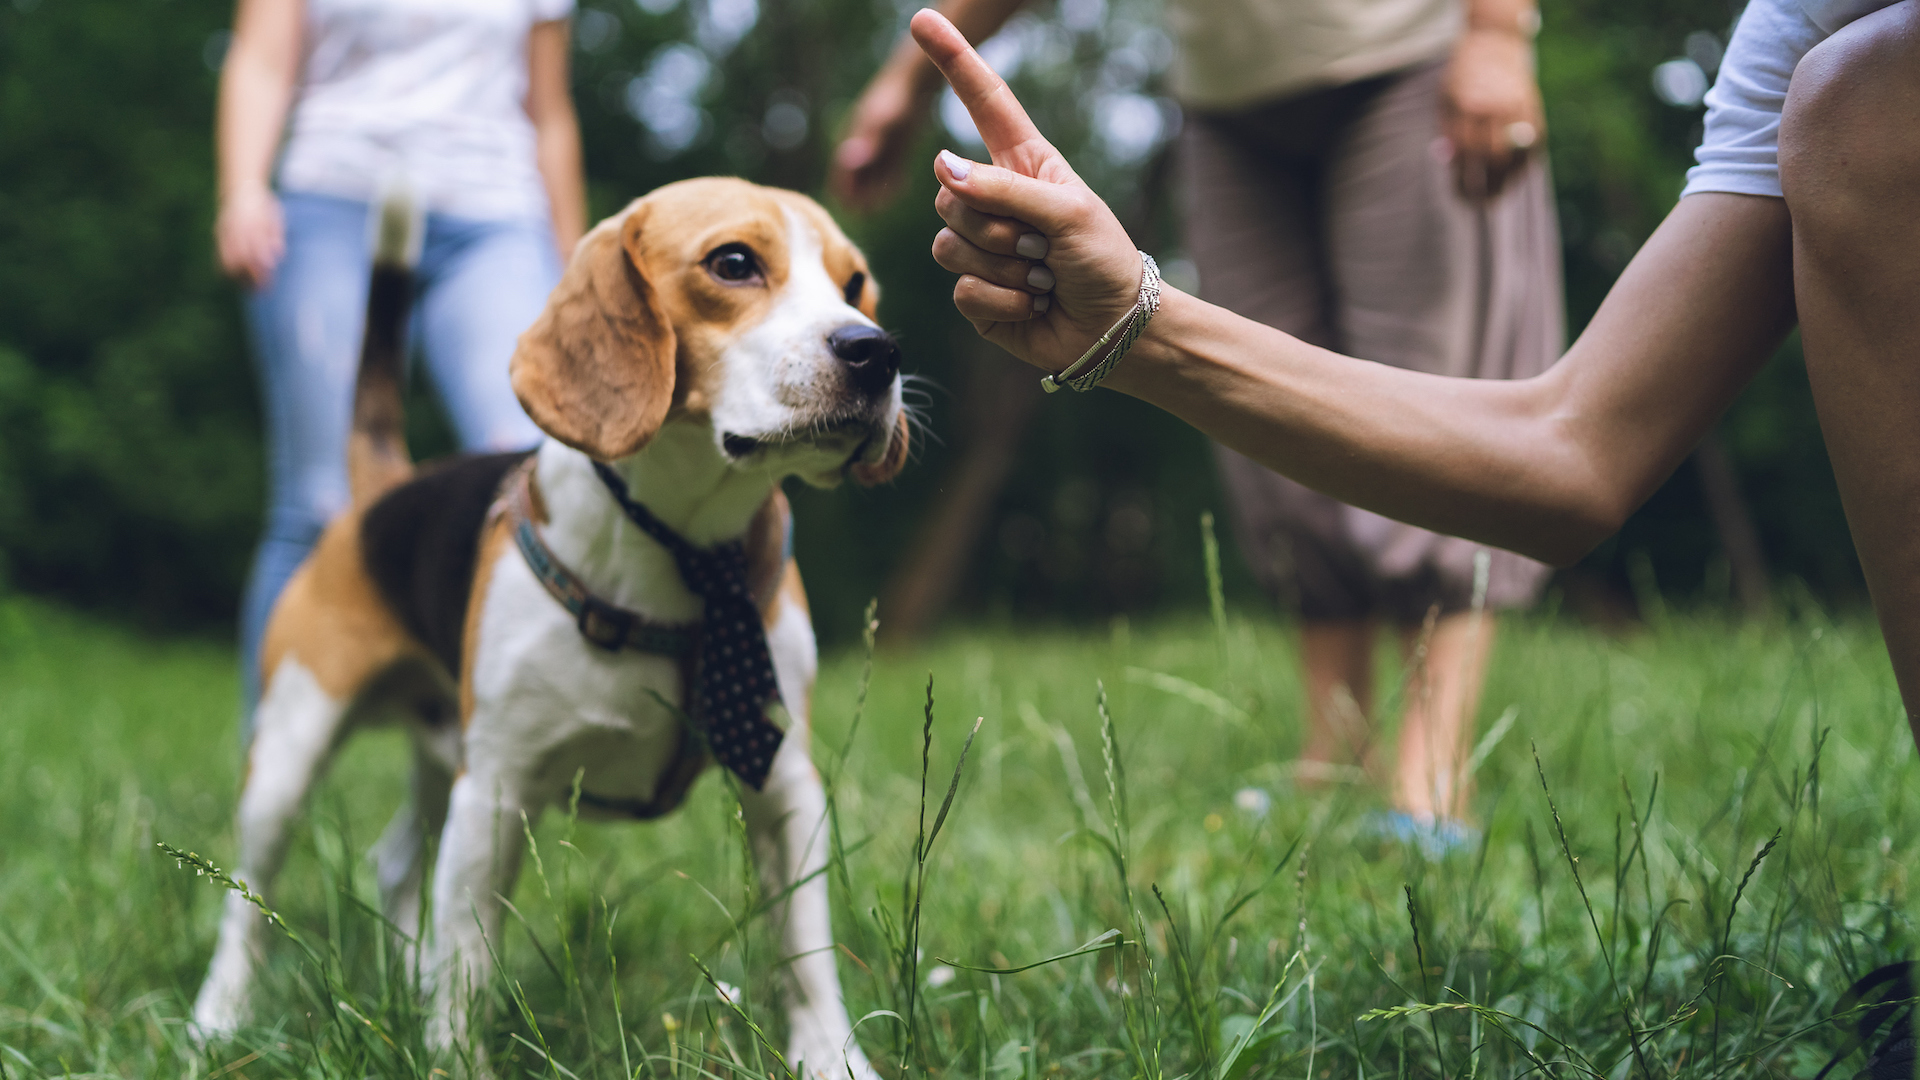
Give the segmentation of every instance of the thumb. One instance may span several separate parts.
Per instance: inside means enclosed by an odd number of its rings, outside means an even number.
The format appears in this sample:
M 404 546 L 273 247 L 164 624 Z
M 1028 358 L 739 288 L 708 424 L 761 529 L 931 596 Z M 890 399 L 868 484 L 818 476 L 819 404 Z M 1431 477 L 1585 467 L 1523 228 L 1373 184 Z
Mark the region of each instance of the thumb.
M 1017 219 L 1035 227 L 1052 238 L 1079 232 L 1089 219 L 1087 201 L 1096 196 L 1075 176 L 1069 184 L 1045 181 L 993 165 L 970 161 L 943 149 L 936 158 L 935 170 L 938 181 L 970 208 L 994 216 Z

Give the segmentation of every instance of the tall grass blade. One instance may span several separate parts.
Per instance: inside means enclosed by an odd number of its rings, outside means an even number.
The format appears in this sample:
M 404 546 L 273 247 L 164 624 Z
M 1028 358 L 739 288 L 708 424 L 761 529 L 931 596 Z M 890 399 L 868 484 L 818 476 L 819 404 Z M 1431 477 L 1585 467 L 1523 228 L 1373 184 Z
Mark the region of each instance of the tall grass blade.
M 1609 975 L 1609 987 L 1614 993 L 1634 1057 L 1645 1080 L 1653 1080 L 1654 1075 L 1645 1057 L 1640 1035 L 1629 999 L 1621 989 L 1607 938 L 1602 932 L 1579 870 L 1577 858 L 1572 855 L 1569 841 L 1552 795 L 1536 745 L 1531 745 L 1537 772 L 1545 794 L 1556 832 L 1597 943 L 1601 949 Z
M 1219 546 L 1215 533 L 1214 518 L 1211 511 L 1203 511 L 1200 517 L 1204 566 L 1207 583 L 1210 612 L 1215 627 L 1224 646 L 1228 633 L 1222 570 Z
M 1075 949 L 1026 964 L 1008 967 L 991 967 L 968 964 L 960 961 L 935 957 L 938 962 L 960 969 L 989 974 L 1006 975 L 1017 974 L 1068 959 L 1123 947 L 1127 945 L 1140 943 L 1125 941 L 1119 929 L 1115 928 L 1106 931 Z
M 1416 961 L 1419 969 L 1423 1000 L 1428 1003 L 1432 1002 L 1428 971 L 1414 894 L 1410 884 L 1403 884 L 1407 912 L 1416 951 Z M 1436 1057 L 1436 1068 L 1441 1080 L 1447 1080 L 1441 1041 L 1437 1028 L 1436 1013 L 1429 1012 L 1428 1016 Z

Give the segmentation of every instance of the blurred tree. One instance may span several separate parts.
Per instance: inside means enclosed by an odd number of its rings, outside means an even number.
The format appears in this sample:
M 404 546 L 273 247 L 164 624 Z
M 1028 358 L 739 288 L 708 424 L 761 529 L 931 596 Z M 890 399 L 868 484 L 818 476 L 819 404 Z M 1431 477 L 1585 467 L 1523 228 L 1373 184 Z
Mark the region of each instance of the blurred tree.
M 236 294 L 215 274 L 210 253 L 212 99 L 231 5 L 224 0 L 0 0 L 0 483 L 0 554 L 14 585 L 164 625 L 223 626 L 230 618 L 261 513 L 262 474 L 253 378 L 244 352 Z M 576 94 L 585 135 L 593 212 L 604 215 L 660 182 L 721 172 L 817 192 L 839 117 L 919 5 L 885 0 L 585 0 L 576 19 Z M 959 611 L 977 617 L 1084 618 L 1201 601 L 1197 516 L 1220 502 L 1203 442 L 1174 419 L 1115 394 L 1049 398 L 1002 460 L 998 495 L 957 508 L 973 535 L 949 584 Z M 1697 98 L 1734 14 L 1721 0 L 1546 0 L 1540 50 L 1576 328 L 1675 198 L 1701 121 Z M 983 347 L 950 307 L 951 278 L 930 261 L 932 175 L 923 169 L 891 212 L 845 223 L 875 264 L 885 323 L 901 336 L 925 421 L 917 464 L 892 488 L 798 493 L 799 543 L 824 637 L 846 636 L 937 506 L 968 423 L 962 393 Z M 1042 0 L 986 50 L 1037 111 L 1039 124 L 1111 200 L 1160 234 L 1170 274 L 1182 272 L 1167 197 L 1141 187 L 1142 170 L 1178 129 L 1179 113 L 1153 89 L 1170 53 L 1152 0 Z M 1773 362 L 1722 425 L 1726 449 L 1757 516 L 1766 557 L 1829 595 L 1858 594 L 1859 581 L 1795 350 Z M 1663 587 L 1714 590 L 1719 546 L 1693 473 L 1684 469 L 1589 565 L 1621 581 L 1631 552 L 1645 551 Z M 412 428 L 422 453 L 447 446 L 443 426 L 416 396 Z M 950 107 L 931 142 L 968 147 L 965 117 Z M 1008 375 L 1001 394 L 1038 396 L 1032 379 Z
M 242 353 L 237 309 L 211 262 L 211 101 L 229 8 L 213 0 L 139 0 L 120 4 L 80 0 L 10 0 L 0 7 L 0 263 L 0 545 L 15 581 L 27 587 L 173 624 L 229 617 L 260 513 L 261 463 L 253 388 Z

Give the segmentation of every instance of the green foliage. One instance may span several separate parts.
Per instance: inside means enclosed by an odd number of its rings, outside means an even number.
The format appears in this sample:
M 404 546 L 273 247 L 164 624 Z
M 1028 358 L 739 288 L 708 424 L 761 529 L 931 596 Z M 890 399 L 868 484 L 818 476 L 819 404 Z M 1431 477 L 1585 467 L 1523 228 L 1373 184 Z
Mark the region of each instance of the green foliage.
M 1659 630 L 1621 641 L 1547 620 L 1505 621 L 1485 699 L 1504 719 L 1481 736 L 1475 811 L 1487 834 L 1481 849 L 1431 858 L 1376 834 L 1366 790 L 1299 791 L 1283 766 L 1298 738 L 1292 631 L 1230 615 L 1228 661 L 1209 620 L 1141 624 L 1125 635 L 1053 632 L 954 636 L 909 662 L 850 651 L 828 657 L 816 697 L 817 750 L 833 792 L 835 938 L 859 1038 L 886 1075 L 1025 1077 L 1515 1076 L 1809 1076 L 1849 1039 L 1831 1018 L 1854 978 L 1915 948 L 1916 759 L 1877 635 L 1865 621 L 1828 622 L 1810 609 L 1777 626 L 1742 625 L 1679 611 Z M 201 644 L 155 644 L 34 603 L 0 602 L 0 782 L 0 1062 L 9 1077 L 200 1075 L 236 1064 L 253 1076 L 427 1076 L 421 1006 L 407 954 L 368 908 L 378 903 L 361 852 L 403 797 L 405 741 L 390 733 L 357 737 L 316 795 L 272 904 L 300 940 L 271 943 L 253 1027 L 201 1057 L 181 1026 L 210 951 L 224 889 L 154 843 L 227 865 L 236 767 L 224 653 Z M 488 1039 L 501 1075 L 764 1078 L 786 1047 L 776 988 L 780 964 L 727 785 L 709 777 L 678 814 L 655 824 L 588 825 L 559 809 L 537 824 L 505 934 Z M 1232 694 L 1238 717 L 1221 714 L 1129 668 Z
M 230 614 L 258 511 L 261 465 L 252 388 L 241 349 L 238 311 L 212 266 L 210 254 L 212 74 L 204 58 L 211 36 L 227 19 L 227 5 L 203 0 L 140 0 L 122 5 L 78 0 L 17 0 L 0 8 L 0 184 L 0 544 L 21 584 L 152 618 L 204 620 Z

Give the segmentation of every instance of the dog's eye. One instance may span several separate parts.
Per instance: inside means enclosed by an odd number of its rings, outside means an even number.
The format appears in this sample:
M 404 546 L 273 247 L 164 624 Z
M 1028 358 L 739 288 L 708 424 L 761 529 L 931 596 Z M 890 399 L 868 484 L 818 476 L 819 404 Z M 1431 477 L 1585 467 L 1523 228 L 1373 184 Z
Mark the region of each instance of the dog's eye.
M 760 275 L 760 269 L 758 263 L 750 249 L 740 244 L 728 244 L 717 249 L 708 255 L 705 262 L 711 274 L 723 282 L 748 282 Z
M 845 300 L 848 305 L 857 307 L 864 290 L 866 279 L 864 272 L 856 271 L 846 284 L 844 291 Z

